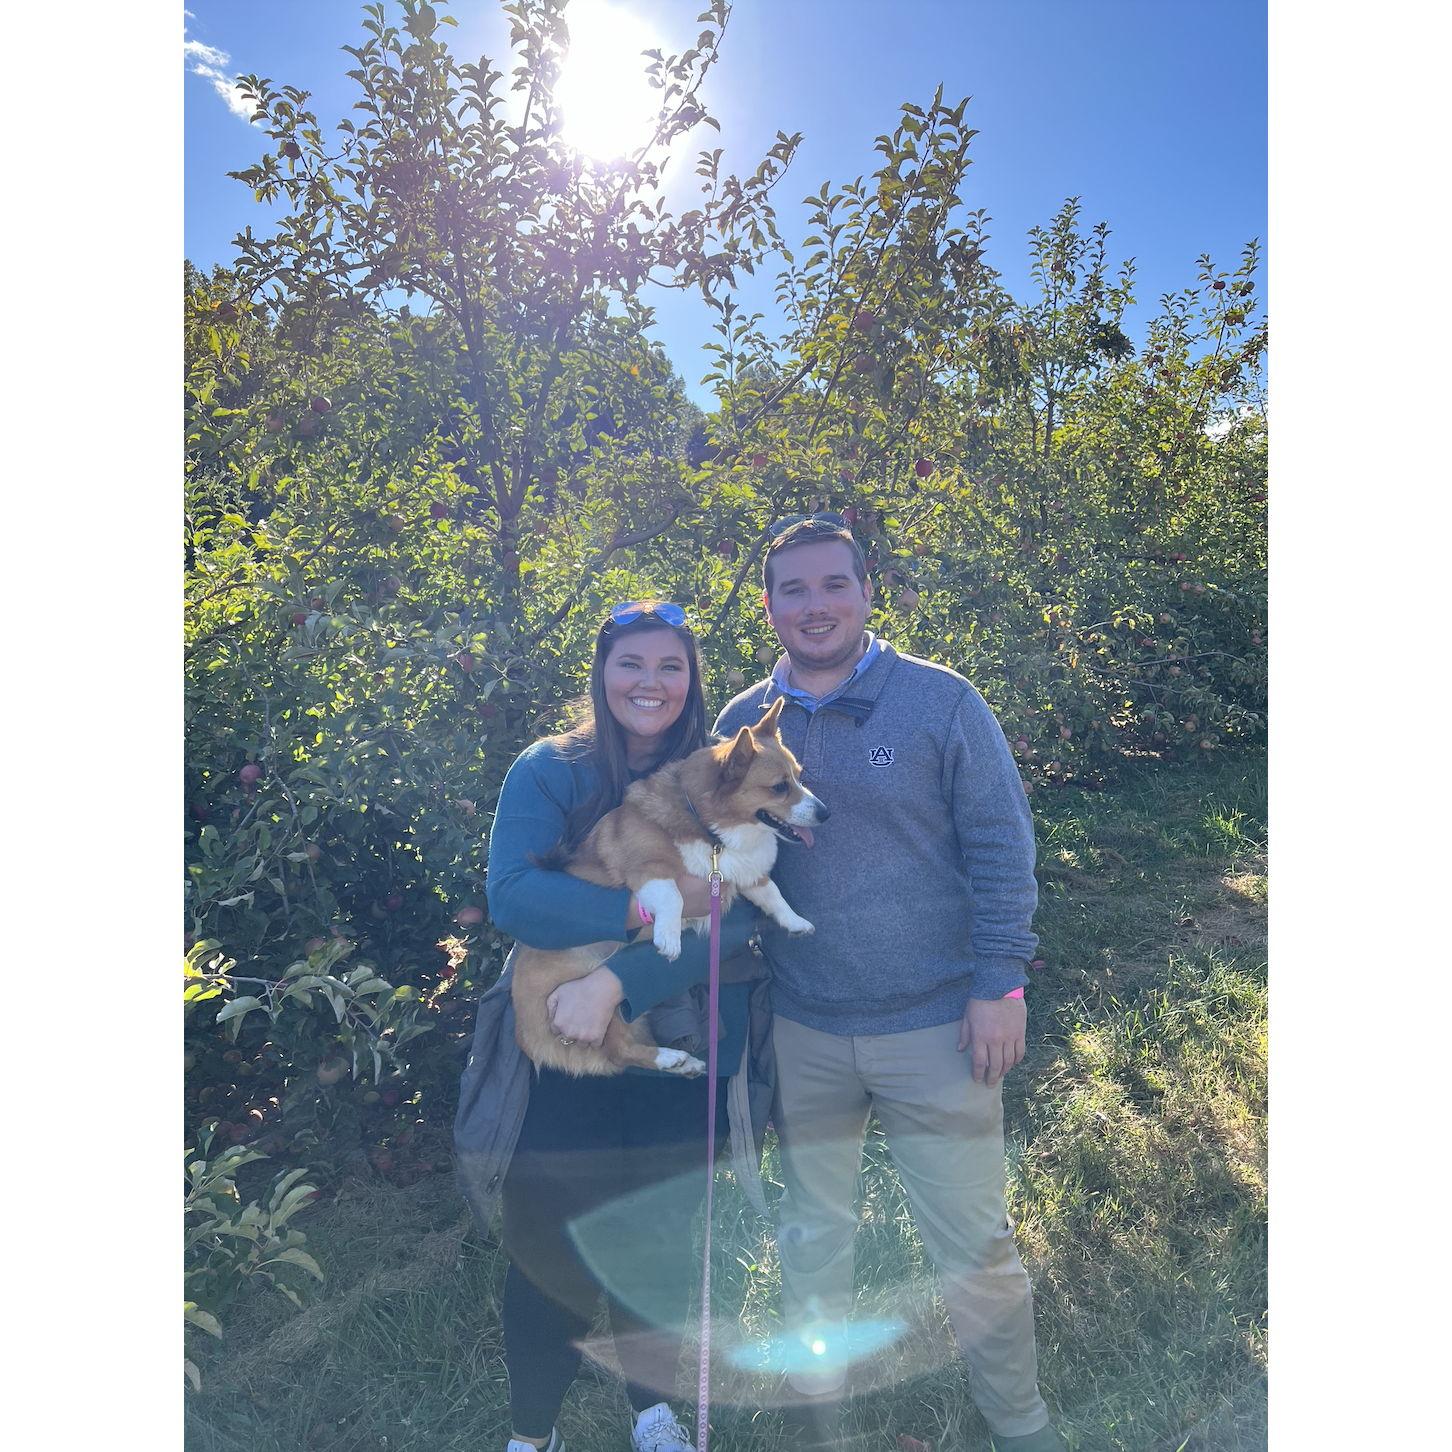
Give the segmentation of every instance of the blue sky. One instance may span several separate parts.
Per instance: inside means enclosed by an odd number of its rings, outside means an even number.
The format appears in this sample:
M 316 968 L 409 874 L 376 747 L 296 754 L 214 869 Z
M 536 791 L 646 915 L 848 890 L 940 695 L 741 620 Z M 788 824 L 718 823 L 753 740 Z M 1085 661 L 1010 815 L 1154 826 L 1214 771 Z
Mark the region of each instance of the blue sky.
M 1162 293 L 1194 282 L 1196 256 L 1208 250 L 1219 266 L 1233 265 L 1247 240 L 1266 237 L 1266 12 L 1260 0 L 736 0 L 719 62 L 708 83 L 708 103 L 721 122 L 726 165 L 751 170 L 778 130 L 805 134 L 789 175 L 777 190 L 779 223 L 789 241 L 805 230 L 798 200 L 827 180 L 837 183 L 874 168 L 873 137 L 892 128 L 903 100 L 926 104 L 941 81 L 948 99 L 972 95 L 966 118 L 978 129 L 964 202 L 992 216 L 989 260 L 1022 297 L 1027 283 L 1026 231 L 1046 222 L 1069 194 L 1083 198 L 1085 223 L 1109 222 L 1112 258 L 1136 257 L 1138 305 L 1130 320 L 1135 337 Z M 325 127 L 348 113 L 355 96 L 340 46 L 360 40 L 360 0 L 189 0 L 185 92 L 185 255 L 205 268 L 231 258 L 231 238 L 247 224 L 262 231 L 267 219 L 245 188 L 224 174 L 255 161 L 266 139 L 223 99 L 224 77 L 250 71 L 309 90 Z M 711 316 L 699 301 L 652 289 L 659 312 L 658 336 L 698 402 Z M 463 58 L 504 59 L 508 34 L 496 0 L 460 0 L 449 8 L 460 22 L 448 43 Z M 699 0 L 618 0 L 669 49 L 683 49 L 695 36 Z M 769 283 L 746 300 L 769 309 Z

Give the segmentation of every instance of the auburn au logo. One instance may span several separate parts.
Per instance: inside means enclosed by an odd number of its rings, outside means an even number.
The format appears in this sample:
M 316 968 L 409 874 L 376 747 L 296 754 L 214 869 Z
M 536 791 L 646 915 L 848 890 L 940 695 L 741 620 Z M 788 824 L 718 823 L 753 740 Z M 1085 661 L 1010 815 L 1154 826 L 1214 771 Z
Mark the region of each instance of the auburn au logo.
M 894 764 L 895 758 L 893 748 L 879 745 L 871 750 L 869 756 L 869 763 L 876 767 L 885 767 Z

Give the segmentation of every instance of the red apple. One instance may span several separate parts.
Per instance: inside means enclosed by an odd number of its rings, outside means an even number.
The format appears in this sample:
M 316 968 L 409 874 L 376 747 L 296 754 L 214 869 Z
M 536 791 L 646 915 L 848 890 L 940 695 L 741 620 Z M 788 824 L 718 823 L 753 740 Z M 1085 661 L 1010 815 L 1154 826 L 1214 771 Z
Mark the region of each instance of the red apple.
M 839 477 L 843 483 L 852 483 L 855 479 L 855 474 L 853 470 L 844 466 L 839 471 Z
M 305 845 L 304 850 L 308 860 L 315 863 L 321 858 L 322 854 L 321 847 L 316 843 L 310 842 Z
M 848 506 L 842 513 L 842 517 L 849 528 L 853 527 L 857 523 L 859 516 L 859 511 L 857 507 L 853 506 Z
M 290 623 L 294 626 L 300 626 L 306 623 L 308 616 L 308 612 L 302 611 L 295 611 L 290 616 Z
M 297 432 L 300 436 L 310 438 L 316 436 L 320 431 L 322 422 L 315 416 L 309 415 L 300 420 L 297 426 Z
M 380 583 L 380 587 L 384 594 L 391 596 L 399 595 L 403 585 L 401 578 L 395 575 L 387 575 Z
M 924 479 L 928 478 L 934 471 L 934 465 L 932 461 L 926 458 L 918 458 L 914 466 L 917 476 Z
M 498 713 L 498 707 L 491 701 L 485 701 L 480 703 L 477 709 L 478 713 L 483 719 L 488 720 L 493 719 Z
M 919 593 L 910 586 L 906 586 L 897 594 L 896 601 L 898 608 L 909 611 L 915 609 L 920 599 Z
M 431 519 L 440 520 L 448 517 L 450 513 L 449 505 L 445 502 L 440 500 L 430 502 L 429 509 Z
M 767 455 L 761 453 L 757 453 L 752 456 L 751 462 L 752 467 L 760 469 L 766 467 L 769 461 Z
M 755 659 L 761 664 L 769 667 L 775 664 L 777 655 L 770 646 L 764 645 L 755 650 Z
M 860 309 L 853 318 L 853 327 L 862 332 L 869 332 L 876 325 L 877 319 L 875 314 L 869 309 Z
M 854 358 L 852 365 L 853 371 L 863 374 L 873 371 L 874 363 L 871 357 L 865 354 L 861 354 Z
M 306 954 L 310 955 L 323 949 L 328 945 L 329 939 L 319 936 L 313 936 L 304 942 L 304 950 Z
M 735 689 L 741 689 L 746 683 L 745 673 L 738 668 L 733 668 L 727 671 L 725 678 L 728 685 Z
M 280 150 L 282 155 L 292 160 L 299 160 L 303 154 L 300 147 L 295 141 L 289 140 L 282 144 Z
M 454 657 L 455 662 L 463 672 L 468 673 L 473 671 L 476 663 L 474 655 L 467 651 L 460 651 Z
M 313 412 L 320 415 L 325 414 L 330 411 L 332 406 L 330 399 L 325 396 L 320 395 L 310 398 L 310 406 Z
M 484 910 L 476 905 L 465 905 L 456 911 L 454 915 L 455 922 L 460 926 L 469 927 L 481 925 L 485 918 Z
M 386 1107 L 395 1107 L 400 1103 L 402 1096 L 400 1091 L 394 1087 L 380 1091 L 380 1101 Z
M 263 768 L 257 763 L 249 762 L 238 770 L 238 780 L 248 789 L 252 788 L 263 775 Z
M 268 413 L 265 419 L 264 426 L 267 431 L 273 433 L 279 433 L 287 428 L 287 419 L 283 414 L 274 411 Z
M 383 900 L 382 905 L 386 912 L 392 913 L 397 911 L 402 908 L 404 901 L 403 895 L 398 893 L 392 893 Z

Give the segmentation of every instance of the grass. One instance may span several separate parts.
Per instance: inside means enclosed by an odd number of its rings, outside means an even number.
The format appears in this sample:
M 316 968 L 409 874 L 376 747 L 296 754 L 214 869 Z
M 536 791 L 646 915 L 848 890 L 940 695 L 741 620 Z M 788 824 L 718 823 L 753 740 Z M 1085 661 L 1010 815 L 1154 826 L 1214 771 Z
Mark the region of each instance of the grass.
M 1042 1385 L 1070 1447 L 1092 1452 L 1248 1452 L 1265 1447 L 1265 779 L 1257 764 L 1226 762 L 1189 771 L 1136 766 L 1112 792 L 1050 791 L 1037 796 L 1042 894 L 1037 925 L 1047 966 L 1031 986 L 1030 1056 L 1006 1082 L 1010 1209 L 1035 1290 Z M 509 1429 L 498 1312 L 504 1265 L 498 1246 L 470 1227 L 449 1174 L 402 1189 L 362 1182 L 310 1214 L 302 1225 L 329 1278 L 317 1302 L 301 1313 L 261 1294 L 233 1307 L 225 1341 L 202 1349 L 203 1392 L 188 1396 L 188 1445 L 197 1452 L 444 1452 L 503 1447 Z M 873 1130 L 866 1145 L 858 1251 L 858 1317 L 895 1319 L 905 1330 L 864 1367 L 850 1413 L 868 1448 L 892 1449 L 899 1433 L 968 1452 L 987 1447 L 986 1430 L 970 1400 L 939 1299 L 881 1136 Z M 716 1343 L 766 1338 L 776 1329 L 777 1268 L 772 1241 L 723 1172 L 713 1227 Z M 772 1378 L 736 1369 L 722 1355 L 713 1379 L 713 1444 L 723 1452 L 780 1446 Z M 625 1405 L 604 1336 L 567 1402 L 560 1428 L 576 1452 L 628 1447 Z M 765 1171 L 779 1179 L 772 1147 Z

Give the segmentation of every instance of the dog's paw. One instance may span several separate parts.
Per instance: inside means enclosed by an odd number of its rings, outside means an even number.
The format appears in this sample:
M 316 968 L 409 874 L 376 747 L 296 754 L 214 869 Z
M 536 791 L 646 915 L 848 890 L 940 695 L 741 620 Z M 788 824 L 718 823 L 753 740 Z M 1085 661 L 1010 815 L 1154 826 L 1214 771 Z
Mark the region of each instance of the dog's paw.
M 653 930 L 652 940 L 657 951 L 664 957 L 672 961 L 676 960 L 680 955 L 682 943 L 680 926 L 662 923 L 658 918 Z
M 790 934 L 794 936 L 801 936 L 814 933 L 815 928 L 813 923 L 794 913 L 786 917 L 778 920 L 783 928 Z
M 665 1072 L 685 1077 L 696 1077 L 705 1072 L 707 1065 L 699 1059 L 682 1050 L 666 1048 L 658 1048 L 656 1052 L 656 1067 Z

